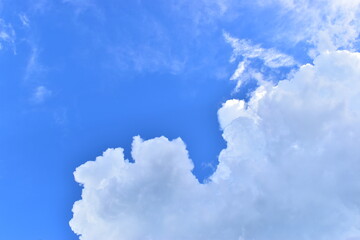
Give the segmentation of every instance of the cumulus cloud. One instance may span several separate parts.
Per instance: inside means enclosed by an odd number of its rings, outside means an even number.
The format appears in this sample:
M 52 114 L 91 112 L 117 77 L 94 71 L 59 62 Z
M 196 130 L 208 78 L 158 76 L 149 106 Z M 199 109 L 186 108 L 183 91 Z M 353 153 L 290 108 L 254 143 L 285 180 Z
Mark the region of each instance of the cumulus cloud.
M 82 199 L 75 203 L 73 210 L 74 215 L 70 225 L 82 240 L 157 239 L 193 239 L 292 240 L 350 240 L 360 239 L 360 165 L 359 156 L 360 126 L 360 54 L 346 51 L 332 51 L 323 53 L 314 59 L 314 63 L 302 66 L 291 79 L 279 82 L 278 86 L 260 85 L 248 103 L 236 99 L 227 101 L 219 111 L 219 119 L 227 146 L 219 155 L 219 165 L 207 183 L 201 185 L 191 173 L 193 165 L 188 156 L 185 145 L 181 139 L 169 140 L 163 137 L 145 141 L 138 137 L 134 138 L 131 154 L 136 163 L 131 163 L 125 159 L 121 148 L 109 149 L 94 161 L 87 162 L 75 170 L 75 179 L 83 186 Z
M 189 211 L 195 211 L 196 206 L 192 204 L 195 196 L 200 193 L 201 186 L 191 172 L 193 165 L 189 158 L 184 144 L 181 139 L 170 141 L 163 137 L 145 141 L 136 136 L 132 146 L 132 155 L 137 164 L 130 163 L 124 159 L 122 148 L 108 149 L 102 156 L 97 158 L 95 162 L 88 162 L 78 168 L 75 173 L 75 179 L 85 187 L 82 194 L 83 199 L 75 204 L 73 209 L 74 217 L 70 223 L 74 231 L 82 235 L 82 239 L 182 239 L 190 233 L 194 234 L 193 229 L 196 225 L 195 219 L 188 218 Z M 188 219 L 188 222 L 183 222 L 179 228 L 179 215 L 183 220 Z M 183 229 L 189 229 L 187 234 Z
M 263 67 L 270 69 L 299 66 L 293 58 L 274 49 L 266 49 L 247 40 L 235 38 L 225 33 L 224 38 L 234 49 L 231 61 L 239 60 L 238 68 L 230 79 L 238 81 L 238 88 L 245 79 L 254 78 L 260 85 L 252 94 L 250 100 L 232 99 L 225 102 L 218 112 L 218 118 L 227 146 L 219 155 L 219 165 L 211 177 L 202 185 L 191 172 L 193 164 L 188 155 L 185 144 L 181 139 L 169 140 L 164 137 L 147 140 L 135 136 L 132 147 L 133 163 L 125 159 L 122 148 L 108 149 L 101 156 L 78 167 L 74 173 L 75 180 L 83 186 L 81 199 L 74 204 L 73 215 L 70 225 L 73 231 L 79 235 L 81 240 L 138 240 L 149 239 L 160 240 L 172 239 L 287 240 L 360 240 L 360 149 L 357 145 L 360 141 L 360 53 L 340 49 L 353 50 L 359 34 L 358 14 L 360 1 L 321 0 L 317 1 L 267 0 L 257 0 L 260 4 L 278 3 L 293 16 L 292 23 L 301 34 L 293 34 L 297 41 L 309 41 L 315 47 L 311 54 L 314 62 L 299 67 L 290 78 L 274 84 L 265 80 L 261 69 L 251 66 L 259 60 Z M 229 7 L 223 4 L 224 14 Z

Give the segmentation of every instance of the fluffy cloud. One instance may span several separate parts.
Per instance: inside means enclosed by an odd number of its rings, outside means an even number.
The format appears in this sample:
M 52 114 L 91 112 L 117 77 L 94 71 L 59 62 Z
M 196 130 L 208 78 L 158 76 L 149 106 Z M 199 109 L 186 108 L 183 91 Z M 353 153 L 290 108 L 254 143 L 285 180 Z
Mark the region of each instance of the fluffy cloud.
M 237 198 L 233 194 L 237 188 L 249 189 L 254 198 L 250 208 L 256 212 L 256 218 L 244 227 L 247 239 L 360 239 L 359 230 L 360 179 L 357 173 L 360 169 L 358 141 L 360 136 L 359 117 L 360 86 L 358 80 L 360 76 L 360 53 L 340 52 L 325 53 L 314 60 L 314 65 L 304 65 L 290 81 L 281 81 L 277 87 L 261 86 L 255 94 L 264 96 L 252 99 L 246 107 L 236 109 L 239 115 L 246 116 L 237 118 L 227 117 L 227 121 L 231 123 L 224 130 L 224 137 L 228 144 L 227 149 L 223 150 L 220 156 L 220 165 L 212 178 L 214 182 L 227 186 L 231 185 L 233 189 L 225 190 L 229 199 Z M 220 109 L 219 118 L 223 117 Z M 223 108 L 228 108 L 225 103 Z
M 204 186 L 200 185 L 191 172 L 193 166 L 189 158 L 184 144 L 181 139 L 170 141 L 163 137 L 145 141 L 136 136 L 132 148 L 132 156 L 137 163 L 133 164 L 123 159 L 123 149 L 108 149 L 102 156 L 97 158 L 95 162 L 89 162 L 79 167 L 75 173 L 76 180 L 84 186 L 81 200 L 74 205 L 74 217 L 70 224 L 75 232 L 82 234 L 81 239 L 182 239 L 190 233 L 195 234 L 194 229 L 198 228 L 201 234 L 201 229 L 191 217 L 189 211 L 196 211 L 196 204 L 200 206 L 200 202 L 194 202 L 194 197 L 197 198 Z
M 219 165 L 207 183 L 201 185 L 191 173 L 193 166 L 182 139 L 169 140 L 163 137 L 143 141 L 138 137 L 134 138 L 132 153 L 135 163 L 125 161 L 122 148 L 109 149 L 94 161 L 87 162 L 75 170 L 75 180 L 83 185 L 82 199 L 74 204 L 71 226 L 82 240 L 157 239 L 180 239 L 289 240 L 360 240 L 360 148 L 358 147 L 360 132 L 360 54 L 346 51 L 323 52 L 312 63 L 301 67 L 292 79 L 281 81 L 276 87 L 265 83 L 257 89 L 248 103 L 236 99 L 227 101 L 219 111 L 219 119 L 227 146 L 219 155 Z
M 82 198 L 74 204 L 71 228 L 84 240 L 154 239 L 158 240 L 173 239 L 296 240 L 360 240 L 360 149 L 358 145 L 360 138 L 360 54 L 336 49 L 353 49 L 360 31 L 358 18 L 360 1 L 326 1 L 258 0 L 263 5 L 276 2 L 281 5 L 285 13 L 292 16 L 289 20 L 294 29 L 302 34 L 291 34 L 295 42 L 307 40 L 316 47 L 310 54 L 314 59 L 313 64 L 302 65 L 290 79 L 279 82 L 276 86 L 264 80 L 263 74 L 251 66 L 252 61 L 260 60 L 263 66 L 270 69 L 298 65 L 294 59 L 273 49 L 266 49 L 247 41 L 223 34 L 234 50 L 231 60 L 241 59 L 237 69 L 231 78 L 239 82 L 237 88 L 246 79 L 255 78 L 260 85 L 248 102 L 237 99 L 228 100 L 218 111 L 218 118 L 228 147 L 220 152 L 218 167 L 205 184 L 200 184 L 191 172 L 193 165 L 181 139 L 169 140 L 163 137 L 145 141 L 135 136 L 132 149 L 133 164 L 125 159 L 121 148 L 109 149 L 94 161 L 87 162 L 75 170 L 75 178 L 83 187 Z M 228 10 L 227 1 L 217 1 L 222 3 L 222 15 Z

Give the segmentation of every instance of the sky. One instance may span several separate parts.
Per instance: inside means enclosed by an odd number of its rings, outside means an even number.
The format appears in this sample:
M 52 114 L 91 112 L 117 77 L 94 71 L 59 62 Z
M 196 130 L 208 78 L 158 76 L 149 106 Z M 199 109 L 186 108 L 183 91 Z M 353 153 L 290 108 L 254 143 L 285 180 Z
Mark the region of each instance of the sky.
M 170 239 L 289 240 L 360 240 L 360 150 L 358 146 L 360 139 L 360 58 L 358 37 L 360 32 L 360 1 L 324 0 L 181 0 L 126 1 L 122 0 L 0 0 L 0 226 L 0 239 L 59 240 L 165 240 Z

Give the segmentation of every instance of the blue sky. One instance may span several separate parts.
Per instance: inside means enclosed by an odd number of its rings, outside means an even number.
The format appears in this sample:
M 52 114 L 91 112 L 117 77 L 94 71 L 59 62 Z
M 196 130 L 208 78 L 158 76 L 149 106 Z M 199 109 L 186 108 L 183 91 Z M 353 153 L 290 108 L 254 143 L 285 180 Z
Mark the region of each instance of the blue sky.
M 57 1 L 45 2 L 37 8 L 33 1 L 2 1 L 1 15 L 16 31 L 15 44 L 7 44 L 0 53 L 1 69 L 1 138 L 1 189 L 3 189 L 1 209 L 1 239 L 77 239 L 68 226 L 73 202 L 80 197 L 80 189 L 73 179 L 72 173 L 78 165 L 93 158 L 109 147 L 125 146 L 129 157 L 132 137 L 139 134 L 145 139 L 165 135 L 171 138 L 182 137 L 186 142 L 197 165 L 195 171 L 200 179 L 209 174 L 219 152 L 224 145 L 216 117 L 216 112 L 222 101 L 229 96 L 232 86 L 227 80 L 233 68 L 228 62 L 232 49 L 222 38 L 222 28 L 210 23 L 200 27 L 200 32 L 196 33 L 197 29 L 187 29 L 192 22 L 182 11 L 170 10 L 166 1 L 148 3 L 121 1 L 110 1 L 87 8 Z M 41 85 L 52 93 L 38 101 L 33 99 L 36 90 Z M 22 25 L 19 14 L 25 14 L 29 20 L 29 26 Z M 21 231 L 16 230 L 19 225 L 23 226 Z
M 303 64 L 310 63 L 325 50 L 349 49 L 356 53 L 356 41 L 350 33 L 341 33 L 321 22 L 323 17 L 316 10 L 322 9 L 314 3 L 314 10 L 303 0 L 304 9 L 309 11 L 309 19 L 299 18 L 298 12 L 284 3 L 293 1 L 169 1 L 157 0 L 153 1 L 39 0 L 26 1 L 14 0 L 0 0 L 0 31 L 8 35 L 0 39 L 0 188 L 2 192 L 0 203 L 0 239 L 60 240 L 67 239 L 78 239 L 69 226 L 69 220 L 74 216 L 71 210 L 75 201 L 80 199 L 82 188 L 74 180 L 73 173 L 78 166 L 99 156 L 108 148 L 124 147 L 125 158 L 132 160 L 131 151 L 133 136 L 139 135 L 145 140 L 165 135 L 169 140 L 181 137 L 194 164 L 193 173 L 200 182 L 211 177 L 217 167 L 221 150 L 232 144 L 221 136 L 227 127 L 220 128 L 217 112 L 228 99 L 251 99 L 251 94 L 262 82 L 252 73 L 260 72 L 265 81 L 276 85 L 278 81 L 286 79 Z M 230 81 L 240 62 L 246 61 L 248 71 L 243 80 L 238 78 Z M 226 33 L 235 39 L 246 39 L 250 49 L 238 49 L 225 38 Z M 265 61 L 276 61 L 276 53 L 290 58 L 292 63 L 274 67 L 267 65 Z M 255 49 L 262 49 L 261 54 L 253 56 Z M 319 32 L 325 32 L 324 38 L 316 38 Z M 330 19 L 333 12 L 324 12 Z M 336 45 L 343 38 L 344 46 Z M 236 90 L 237 81 L 243 84 Z M 307 21 L 315 23 L 311 26 L 306 25 Z M 337 1 L 330 1 L 338 8 Z M 335 22 L 341 18 L 334 16 Z M 263 239 L 256 235 L 253 239 Z

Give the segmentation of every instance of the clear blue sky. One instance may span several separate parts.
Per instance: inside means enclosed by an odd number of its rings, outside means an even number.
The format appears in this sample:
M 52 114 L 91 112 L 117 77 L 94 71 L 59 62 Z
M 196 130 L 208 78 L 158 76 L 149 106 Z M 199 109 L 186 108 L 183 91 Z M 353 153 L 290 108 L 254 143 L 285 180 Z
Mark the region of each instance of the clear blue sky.
M 143 1 L 110 0 L 106 1 L 86 0 L 0 0 L 0 30 L 8 33 L 10 37 L 1 39 L 0 60 L 0 223 L 0 239 L 13 240 L 74 240 L 78 239 L 67 224 L 72 217 L 71 209 L 74 201 L 80 199 L 81 189 L 72 176 L 75 168 L 87 161 L 93 160 L 109 147 L 124 147 L 126 158 L 130 159 L 132 136 L 140 135 L 144 140 L 164 135 L 170 139 L 181 137 L 186 145 L 195 166 L 193 173 L 201 181 L 210 176 L 216 168 L 220 151 L 226 146 L 217 118 L 217 111 L 226 100 L 232 98 L 247 99 L 251 91 L 255 89 L 257 83 L 250 79 L 235 93 L 236 82 L 229 80 L 237 67 L 238 61 L 229 62 L 234 48 L 224 38 L 224 31 L 237 38 L 248 39 L 264 48 L 273 48 L 294 58 L 299 65 L 311 61 L 307 54 L 310 47 L 308 42 L 282 38 L 279 32 L 295 33 L 287 19 L 293 19 L 285 14 L 279 14 L 278 5 L 257 7 L 250 1 L 233 2 L 230 10 L 222 13 L 220 1 L 171 1 L 165 0 Z M 285 78 L 290 68 L 280 68 L 268 74 L 276 81 Z M 253 67 L 261 69 L 261 63 L 253 61 Z

